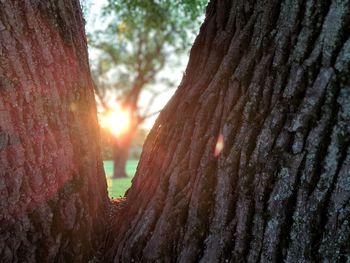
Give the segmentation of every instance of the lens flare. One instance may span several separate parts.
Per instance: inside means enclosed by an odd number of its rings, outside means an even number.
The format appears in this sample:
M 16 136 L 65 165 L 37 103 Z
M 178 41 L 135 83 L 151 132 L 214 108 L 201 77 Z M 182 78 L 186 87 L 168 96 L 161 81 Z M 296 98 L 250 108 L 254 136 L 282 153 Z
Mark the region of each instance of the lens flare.
M 214 155 L 215 157 L 219 156 L 223 149 L 224 145 L 224 139 L 222 134 L 221 133 L 218 137 L 215 147 L 214 151 Z
M 101 126 L 108 129 L 114 136 L 119 137 L 124 134 L 130 131 L 130 112 L 126 109 L 124 109 L 118 106 L 116 106 L 110 110 L 106 113 L 102 115 L 101 122 Z

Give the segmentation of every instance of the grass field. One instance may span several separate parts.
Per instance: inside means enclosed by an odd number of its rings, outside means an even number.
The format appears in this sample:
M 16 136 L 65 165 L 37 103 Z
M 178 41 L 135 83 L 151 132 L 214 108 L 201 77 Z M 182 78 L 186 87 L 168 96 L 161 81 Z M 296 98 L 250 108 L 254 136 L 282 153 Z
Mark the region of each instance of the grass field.
M 112 198 L 124 196 L 125 191 L 131 186 L 131 180 L 134 175 L 138 162 L 138 160 L 128 160 L 126 169 L 129 176 L 127 178 L 115 179 L 112 178 L 113 172 L 113 161 L 109 160 L 105 160 L 104 163 L 104 167 L 107 179 L 109 197 Z

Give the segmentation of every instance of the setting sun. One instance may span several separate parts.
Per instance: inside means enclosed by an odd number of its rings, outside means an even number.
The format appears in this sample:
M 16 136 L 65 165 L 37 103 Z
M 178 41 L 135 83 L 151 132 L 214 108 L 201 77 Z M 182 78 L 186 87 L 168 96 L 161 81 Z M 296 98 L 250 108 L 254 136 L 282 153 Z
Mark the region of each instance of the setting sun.
M 118 137 L 127 132 L 130 128 L 130 115 L 129 111 L 120 107 L 116 107 L 101 116 L 101 126 L 105 128 L 109 129 L 114 136 Z

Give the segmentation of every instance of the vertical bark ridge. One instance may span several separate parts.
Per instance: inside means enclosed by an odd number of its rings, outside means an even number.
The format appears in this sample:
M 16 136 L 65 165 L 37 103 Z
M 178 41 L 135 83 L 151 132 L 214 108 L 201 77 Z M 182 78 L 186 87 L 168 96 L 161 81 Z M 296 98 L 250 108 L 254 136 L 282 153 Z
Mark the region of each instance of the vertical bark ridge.
M 140 205 L 126 206 L 116 223 L 115 235 L 110 240 L 115 261 L 122 261 L 206 262 L 287 262 L 341 261 L 349 256 L 348 240 L 350 228 L 346 219 L 349 214 L 348 166 L 349 125 L 349 16 L 348 1 L 332 1 L 295 0 L 289 1 L 259 1 L 251 2 L 233 1 L 228 6 L 212 0 L 207 9 L 207 16 L 193 47 L 186 73 L 175 95 L 160 115 L 145 144 L 139 167 L 127 198 Z M 224 149 L 218 157 L 213 154 L 219 135 L 223 135 Z M 124 218 L 133 219 L 129 224 Z M 225 15 L 218 17 L 224 9 Z
M 43 2 L 27 1 L 7 1 L 0 4 L 0 93 L 0 131 L 1 135 L 0 152 L 0 161 L 2 169 L 0 173 L 0 189 L 2 197 L 0 219 L 0 256 L 4 262 L 29 262 L 64 261 L 79 262 L 86 261 L 97 247 L 107 206 L 106 185 L 99 150 L 97 120 L 92 81 L 90 77 L 83 21 L 78 1 L 47 1 Z

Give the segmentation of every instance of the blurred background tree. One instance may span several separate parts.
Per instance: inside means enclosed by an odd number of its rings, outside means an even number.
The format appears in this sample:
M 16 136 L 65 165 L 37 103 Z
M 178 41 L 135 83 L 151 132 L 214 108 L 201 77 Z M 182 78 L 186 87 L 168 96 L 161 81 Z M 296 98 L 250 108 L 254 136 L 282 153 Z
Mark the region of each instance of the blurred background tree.
M 114 168 L 113 177 L 127 177 L 125 167 L 133 140 L 136 135 L 140 137 L 139 127 L 148 118 L 157 114 L 160 109 L 154 110 L 152 104 L 160 94 L 179 84 L 179 78 L 175 84 L 172 76 L 174 68 L 181 64 L 188 52 L 201 21 L 204 17 L 204 11 L 207 0 L 161 0 L 157 1 L 151 0 L 130 0 L 116 1 L 108 0 L 102 10 L 101 18 L 105 23 L 105 28 L 97 30 L 88 30 L 88 39 L 90 47 L 98 55 L 91 62 L 92 71 L 96 85 L 96 93 L 99 106 L 102 112 L 101 118 L 107 119 L 107 126 L 111 132 L 108 139 L 112 144 L 113 151 L 112 155 L 114 162 Z M 146 94 L 147 99 L 141 100 L 141 93 Z

